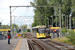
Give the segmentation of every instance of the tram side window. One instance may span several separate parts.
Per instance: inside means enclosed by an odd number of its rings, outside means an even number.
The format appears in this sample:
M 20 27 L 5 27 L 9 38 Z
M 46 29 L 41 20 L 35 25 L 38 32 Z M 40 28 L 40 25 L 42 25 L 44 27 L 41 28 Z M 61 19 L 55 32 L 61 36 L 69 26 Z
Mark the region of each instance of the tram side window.
M 35 33 L 37 33 L 37 27 L 35 30 Z
M 35 29 L 32 30 L 34 34 L 35 30 Z
M 37 30 L 37 29 L 38 28 L 36 28 L 31 30 L 35 33 L 39 32 Z
M 46 29 L 44 28 L 39 28 L 38 31 L 40 33 L 45 33 L 46 31 Z

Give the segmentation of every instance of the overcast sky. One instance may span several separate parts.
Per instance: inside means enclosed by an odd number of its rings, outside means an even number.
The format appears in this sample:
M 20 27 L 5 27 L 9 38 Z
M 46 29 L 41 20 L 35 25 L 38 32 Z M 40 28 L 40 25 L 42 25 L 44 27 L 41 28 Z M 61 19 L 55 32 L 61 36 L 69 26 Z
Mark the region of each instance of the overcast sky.
M 33 1 L 33 0 L 0 0 L 0 22 L 2 22 L 3 25 L 7 25 L 7 24 L 10 24 L 10 9 L 9 9 L 9 6 L 22 6 L 22 5 L 30 5 L 30 1 Z M 13 11 L 12 16 L 33 16 L 34 15 L 33 8 L 32 7 L 25 7 L 25 8 L 16 8 L 15 11 Z M 33 22 L 33 18 L 29 17 L 26 18 L 25 17 L 22 17 L 22 19 L 21 18 L 18 19 L 17 17 L 15 18 L 16 20 L 15 20 L 16 22 L 15 23 L 17 23 L 18 24 L 17 22 L 19 22 L 18 20 L 22 20 L 23 19 L 23 23 L 25 21 L 25 24 L 29 24 L 30 23 L 31 24 L 31 22 Z M 13 22 L 14 18 L 12 19 Z M 12 8 L 12 11 L 14 8 Z M 30 22 L 30 21 L 32 21 Z M 14 23 L 14 22 L 13 23 Z M 20 24 L 20 23 L 19 24 Z

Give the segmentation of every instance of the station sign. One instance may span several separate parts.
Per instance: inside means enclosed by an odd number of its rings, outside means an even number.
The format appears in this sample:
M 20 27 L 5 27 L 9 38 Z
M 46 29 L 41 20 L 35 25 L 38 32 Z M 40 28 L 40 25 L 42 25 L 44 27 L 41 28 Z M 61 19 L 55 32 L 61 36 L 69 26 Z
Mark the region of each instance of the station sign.
M 18 34 L 18 36 L 21 36 L 21 34 Z

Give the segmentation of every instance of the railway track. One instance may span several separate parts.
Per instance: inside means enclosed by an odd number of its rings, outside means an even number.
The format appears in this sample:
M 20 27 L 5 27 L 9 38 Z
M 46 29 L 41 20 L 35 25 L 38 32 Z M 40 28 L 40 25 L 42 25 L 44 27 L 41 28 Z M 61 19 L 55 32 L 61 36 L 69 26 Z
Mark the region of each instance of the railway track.
M 28 38 L 29 50 L 47 50 L 37 42 L 33 40 L 29 40 Z
M 59 48 L 59 50 L 74 50 L 74 47 L 73 46 L 69 47 L 65 45 L 59 43 L 49 40 L 46 41 L 42 40 L 44 42 L 56 48 Z
M 39 46 L 44 49 L 41 50 L 74 50 L 74 48 L 71 48 L 66 46 L 62 44 L 60 44 L 50 40 L 45 40 L 47 41 L 40 39 L 36 39 L 31 36 L 32 35 L 27 35 L 27 39 L 28 38 L 32 41 L 33 41 L 39 45 L 37 46 Z M 35 48 L 35 50 L 36 50 L 36 49 Z
M 28 40 L 29 50 L 33 50 L 33 48 L 32 44 L 28 39 L 27 42 Z
M 40 50 L 59 50 L 55 48 L 54 48 L 51 46 L 43 42 L 39 39 L 36 39 L 28 35 L 27 38 L 29 38 L 29 40 L 36 42 L 42 49 Z M 35 50 L 37 50 L 36 48 Z

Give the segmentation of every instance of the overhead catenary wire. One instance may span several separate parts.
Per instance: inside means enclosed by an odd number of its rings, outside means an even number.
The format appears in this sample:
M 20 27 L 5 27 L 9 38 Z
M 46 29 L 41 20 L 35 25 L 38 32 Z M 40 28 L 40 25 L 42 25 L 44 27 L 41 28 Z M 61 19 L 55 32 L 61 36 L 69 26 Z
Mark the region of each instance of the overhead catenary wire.
M 9 6 L 10 8 L 10 19 L 11 20 L 12 16 L 11 18 L 11 7 L 59 7 L 59 16 L 61 17 L 61 5 L 51 5 L 45 6 L 47 5 L 41 6 L 34 6 L 28 5 L 30 6 L 26 5 L 27 6 L 23 5 L 25 6 Z M 60 34 L 61 32 L 61 18 L 60 19 Z M 10 21 L 10 25 L 11 29 L 13 28 L 11 26 L 12 22 L 13 21 Z

